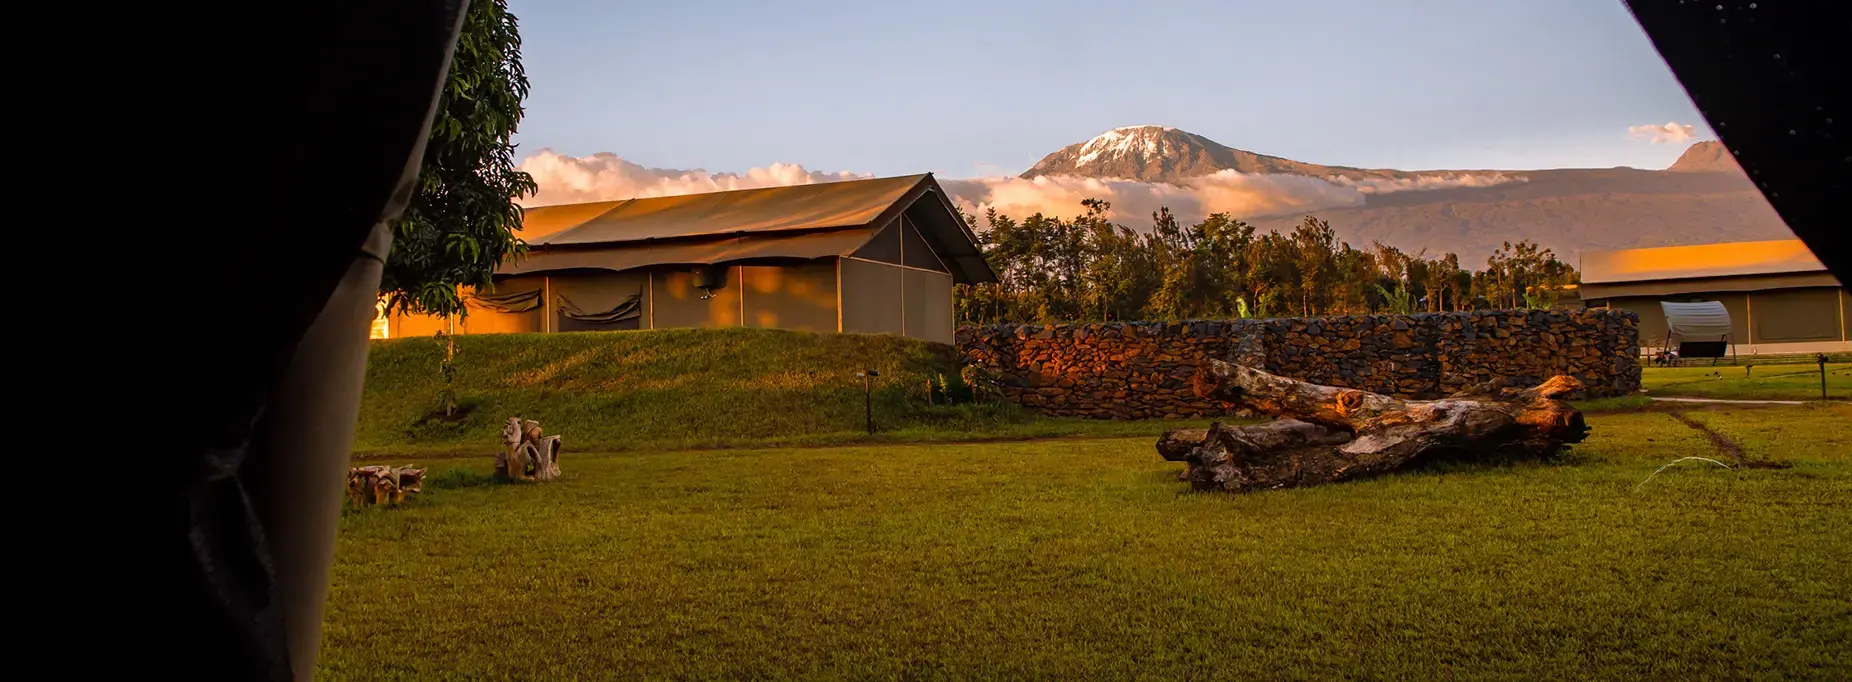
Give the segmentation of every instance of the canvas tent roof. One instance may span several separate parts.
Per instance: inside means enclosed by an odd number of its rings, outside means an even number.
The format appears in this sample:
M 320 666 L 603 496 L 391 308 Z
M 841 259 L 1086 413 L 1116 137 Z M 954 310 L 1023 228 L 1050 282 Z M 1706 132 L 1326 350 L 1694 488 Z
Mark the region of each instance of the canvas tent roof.
M 1602 284 L 1697 278 L 1827 272 L 1825 267 L 1800 240 L 1773 240 L 1604 251 L 1584 252 L 1581 262 L 1581 281 L 1585 284 Z
M 552 250 L 531 251 L 527 257 L 503 266 L 497 274 L 514 275 L 582 268 L 620 270 L 657 265 L 697 265 L 745 260 L 782 258 L 809 259 L 843 255 L 855 251 L 872 238 L 875 228 L 853 228 L 847 230 L 759 236 L 754 238 L 728 237 L 716 240 L 665 242 L 642 248 Z
M 1660 302 L 1667 322 L 1668 335 L 1686 340 L 1714 340 L 1730 336 L 1732 328 L 1730 314 L 1721 302 L 1715 301 L 1697 302 Z
M 813 258 L 848 255 L 872 238 L 878 229 L 905 212 L 962 283 L 995 281 L 995 275 L 981 256 L 975 236 L 959 217 L 930 173 L 910 176 L 532 208 L 524 210 L 522 235 L 531 248 L 527 257 L 504 264 L 497 274 L 521 274 L 571 268 L 625 269 L 665 264 L 712 264 L 752 258 Z

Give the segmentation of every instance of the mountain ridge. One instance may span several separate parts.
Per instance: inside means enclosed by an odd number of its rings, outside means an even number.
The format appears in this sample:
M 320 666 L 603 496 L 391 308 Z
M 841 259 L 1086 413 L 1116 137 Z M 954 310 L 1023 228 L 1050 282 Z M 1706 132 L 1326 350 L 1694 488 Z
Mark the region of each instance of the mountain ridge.
M 1466 258 L 1480 258 L 1507 241 L 1532 240 L 1569 259 L 1582 251 L 1714 242 L 1793 238 L 1788 229 L 1719 141 L 1693 143 L 1673 165 L 1661 171 L 1626 168 L 1589 169 L 1409 171 L 1314 164 L 1232 148 L 1195 133 L 1158 126 L 1132 126 L 1116 129 L 1049 154 L 1019 177 L 1063 176 L 1129 180 L 1190 186 L 1191 179 L 1226 171 L 1248 174 L 1301 175 L 1335 182 L 1441 180 L 1469 175 L 1498 175 L 1494 182 L 1368 193 L 1360 206 L 1336 207 L 1282 215 L 1238 216 L 1262 229 L 1288 230 L 1307 213 L 1329 221 L 1340 237 L 1360 246 L 1376 240 L 1408 251 L 1455 252 Z

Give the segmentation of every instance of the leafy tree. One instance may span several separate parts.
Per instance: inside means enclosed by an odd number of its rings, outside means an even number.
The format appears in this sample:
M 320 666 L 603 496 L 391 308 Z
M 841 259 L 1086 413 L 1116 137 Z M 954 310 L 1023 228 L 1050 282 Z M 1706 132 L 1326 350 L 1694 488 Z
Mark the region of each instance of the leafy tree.
M 534 179 L 514 166 L 512 137 L 523 115 L 522 103 L 530 89 L 522 66 L 516 16 L 508 12 L 506 0 L 476 0 L 469 3 L 425 147 L 415 195 L 400 220 L 392 225 L 394 243 L 382 277 L 381 291 L 388 297 L 388 310 L 460 318 L 468 314 L 459 288 L 492 289 L 492 273 L 506 258 L 524 253 L 525 245 L 515 234 L 521 224 L 521 210 L 515 201 L 536 191 Z M 454 411 L 455 401 L 447 389 L 454 374 L 454 345 L 446 334 L 443 365 L 446 414 Z
M 999 275 L 999 284 L 957 287 L 959 320 L 969 323 L 1163 319 L 1465 310 L 1474 307 L 1552 306 L 1564 285 L 1576 282 L 1576 273 L 1547 250 L 1529 242 L 1505 245 L 1479 273 L 1462 268 L 1456 253 L 1430 258 L 1378 243 L 1363 251 L 1338 240 L 1330 224 L 1310 215 L 1289 234 L 1257 233 L 1251 225 L 1221 213 L 1186 226 L 1165 208 L 1153 213 L 1150 230 L 1141 233 L 1110 222 L 1107 202 L 1088 199 L 1082 214 L 1068 221 L 1037 214 L 1019 222 L 993 211 L 986 213 L 987 231 L 979 231 L 980 246 Z

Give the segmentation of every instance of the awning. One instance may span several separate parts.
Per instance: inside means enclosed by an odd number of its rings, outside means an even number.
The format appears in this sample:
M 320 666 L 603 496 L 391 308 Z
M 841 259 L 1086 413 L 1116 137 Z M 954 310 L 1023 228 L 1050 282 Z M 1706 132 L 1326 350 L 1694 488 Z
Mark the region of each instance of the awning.
M 784 235 L 756 235 L 715 240 L 630 242 L 578 249 L 546 248 L 530 251 L 525 257 L 506 263 L 496 271 L 498 275 L 517 275 L 575 269 L 598 269 L 618 271 L 659 265 L 704 265 L 756 259 L 811 259 L 840 256 L 853 252 L 872 238 L 874 228 L 851 229 Z
M 1730 314 L 1721 302 L 1713 301 L 1698 302 L 1660 302 L 1668 325 L 1668 335 L 1683 340 L 1719 340 L 1730 336 L 1732 328 Z

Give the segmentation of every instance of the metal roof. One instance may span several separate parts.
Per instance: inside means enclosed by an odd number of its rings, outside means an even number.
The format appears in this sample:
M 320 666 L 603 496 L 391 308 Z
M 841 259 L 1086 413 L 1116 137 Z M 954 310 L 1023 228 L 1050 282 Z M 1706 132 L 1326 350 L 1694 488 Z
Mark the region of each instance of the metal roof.
M 922 175 L 822 183 L 533 208 L 525 210 L 523 237 L 532 246 L 551 246 L 612 244 L 652 239 L 807 230 L 864 226 L 873 222 L 930 176 Z M 545 234 L 527 234 L 525 228 L 530 222 L 546 230 Z
M 1800 240 L 1775 240 L 1771 241 L 1738 242 L 1607 251 L 1584 252 L 1581 262 L 1581 281 L 1585 284 L 1608 284 L 1700 278 L 1827 272 L 1824 266 Z
M 497 274 L 511 275 L 572 268 L 625 269 L 658 265 L 713 264 L 747 259 L 816 258 L 851 254 L 902 213 L 909 215 L 960 283 L 993 282 L 996 276 L 982 256 L 975 235 L 959 216 L 930 173 L 909 176 L 531 208 L 524 210 L 522 236 L 529 245 L 529 255 L 503 264 Z

